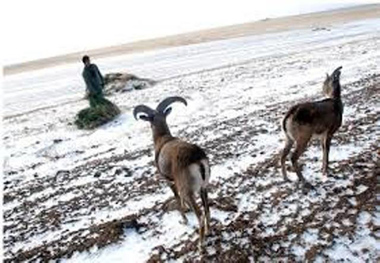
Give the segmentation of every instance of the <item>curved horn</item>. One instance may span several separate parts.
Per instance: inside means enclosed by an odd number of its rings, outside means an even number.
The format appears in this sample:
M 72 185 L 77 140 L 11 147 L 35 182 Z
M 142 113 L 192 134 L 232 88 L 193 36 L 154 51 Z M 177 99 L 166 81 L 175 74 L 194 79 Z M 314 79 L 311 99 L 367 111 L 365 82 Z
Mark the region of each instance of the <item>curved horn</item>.
M 174 97 L 169 97 L 165 99 L 160 103 L 159 104 L 156 109 L 159 112 L 163 113 L 166 108 L 171 104 L 175 102 L 181 102 L 185 105 L 187 106 L 187 102 L 184 98 L 177 96 L 172 96 Z
M 150 116 L 154 115 L 155 111 L 149 107 L 145 105 L 139 105 L 134 108 L 133 114 L 136 120 L 138 119 L 137 116 L 138 113 L 144 113 L 148 115 L 149 116 Z
M 342 70 L 342 66 L 341 66 L 337 68 L 333 71 L 332 76 L 338 76 L 340 73 L 341 68 Z

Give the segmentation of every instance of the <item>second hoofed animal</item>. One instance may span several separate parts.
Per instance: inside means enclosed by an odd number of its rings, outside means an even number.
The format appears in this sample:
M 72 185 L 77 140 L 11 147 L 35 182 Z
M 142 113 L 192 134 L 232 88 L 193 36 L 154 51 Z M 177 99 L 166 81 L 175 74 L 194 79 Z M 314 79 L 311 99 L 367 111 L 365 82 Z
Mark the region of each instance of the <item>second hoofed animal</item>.
M 323 85 L 323 92 L 330 98 L 320 101 L 303 103 L 293 106 L 287 113 L 283 121 L 283 128 L 286 138 L 286 143 L 281 156 L 281 161 L 282 173 L 285 180 L 288 180 L 285 164 L 285 160 L 295 142 L 296 148 L 291 157 L 291 161 L 294 169 L 301 182 L 305 185 L 311 187 L 304 178 L 298 165 L 298 160 L 300 156 L 306 149 L 307 145 L 311 138 L 315 136 L 320 138 L 323 151 L 323 160 L 322 173 L 327 174 L 330 145 L 333 135 L 338 130 L 342 123 L 343 107 L 341 96 L 340 76 L 342 67 L 338 67 L 331 75 L 327 75 Z
M 210 214 L 208 202 L 207 191 L 210 175 L 210 170 L 209 161 L 204 151 L 199 147 L 172 136 L 168 126 L 166 120 L 172 109 L 170 105 L 175 102 L 180 102 L 187 105 L 186 99 L 180 97 L 168 97 L 159 104 L 155 110 L 145 105 L 140 105 L 136 106 L 133 113 L 135 118 L 150 122 L 152 131 L 155 151 L 155 162 L 160 174 L 168 180 L 171 188 L 179 205 L 181 214 L 185 222 L 188 222 L 184 210 L 186 204 L 194 211 L 199 223 L 199 247 L 202 248 L 205 236 L 209 228 Z M 195 198 L 199 193 L 204 211 L 203 213 L 197 204 Z

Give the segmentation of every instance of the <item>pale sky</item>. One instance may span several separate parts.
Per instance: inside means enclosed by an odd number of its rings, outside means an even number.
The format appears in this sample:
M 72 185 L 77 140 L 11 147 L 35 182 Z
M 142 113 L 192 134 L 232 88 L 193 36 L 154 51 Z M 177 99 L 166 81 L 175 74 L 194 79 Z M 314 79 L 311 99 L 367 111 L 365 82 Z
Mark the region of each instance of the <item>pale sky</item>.
M 246 0 L 147 0 L 119 0 L 98 1 L 92 0 L 66 0 L 62 1 L 46 0 L 10 0 L 6 3 L 2 2 L 1 12 L 2 38 L 2 64 L 4 65 L 67 53 L 120 44 L 145 39 L 187 32 L 197 30 L 258 20 L 269 17 L 276 17 L 318 11 L 355 4 L 380 2 L 375 0 L 362 1 L 358 0 L 347 1 L 341 0 L 266 0 L 262 1 Z

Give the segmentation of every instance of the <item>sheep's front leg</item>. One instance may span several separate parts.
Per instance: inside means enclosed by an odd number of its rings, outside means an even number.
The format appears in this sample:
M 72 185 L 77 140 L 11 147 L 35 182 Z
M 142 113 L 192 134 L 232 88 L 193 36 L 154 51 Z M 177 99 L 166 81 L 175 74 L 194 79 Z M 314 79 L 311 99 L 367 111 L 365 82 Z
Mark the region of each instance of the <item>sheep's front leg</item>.
M 331 140 L 332 139 L 331 136 L 325 136 L 327 137 L 323 138 L 322 144 L 323 154 L 323 160 L 322 173 L 327 176 L 328 169 L 329 155 Z

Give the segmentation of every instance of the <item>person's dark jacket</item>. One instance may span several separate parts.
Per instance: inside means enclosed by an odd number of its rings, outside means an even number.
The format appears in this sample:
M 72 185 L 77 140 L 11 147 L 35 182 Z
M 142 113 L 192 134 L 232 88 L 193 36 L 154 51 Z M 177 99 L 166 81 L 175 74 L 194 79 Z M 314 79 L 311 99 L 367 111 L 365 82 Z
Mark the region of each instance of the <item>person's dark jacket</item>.
M 85 65 L 82 75 L 85 81 L 87 91 L 91 94 L 102 94 L 102 90 L 104 85 L 104 79 L 98 68 L 95 64 L 90 64 L 86 66 Z

